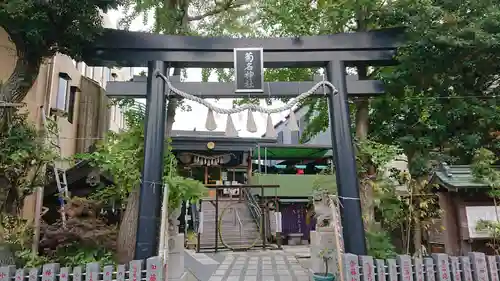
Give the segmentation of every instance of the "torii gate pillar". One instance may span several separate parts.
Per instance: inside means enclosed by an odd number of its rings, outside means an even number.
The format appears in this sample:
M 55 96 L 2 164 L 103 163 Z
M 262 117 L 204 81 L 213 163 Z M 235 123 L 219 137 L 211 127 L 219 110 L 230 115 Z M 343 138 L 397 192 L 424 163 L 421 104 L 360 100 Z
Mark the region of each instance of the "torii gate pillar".
M 141 181 L 137 231 L 134 259 L 138 260 L 143 259 L 157 255 L 158 243 L 158 226 L 160 225 L 162 196 L 163 192 L 168 192 L 168 186 L 163 186 L 163 164 L 165 140 L 166 102 L 165 88 L 166 84 L 161 78 L 156 75 L 157 71 L 167 75 L 165 63 L 160 61 L 148 61 L 148 70 L 146 94 L 146 111 L 144 141 L 144 162 Z
M 346 69 L 344 62 L 340 61 L 330 61 L 326 67 L 326 71 L 328 79 L 337 89 L 337 93 L 332 92 L 328 99 L 331 138 L 332 142 L 332 148 L 335 160 L 336 172 L 335 174 L 336 178 L 338 196 L 342 207 L 341 215 L 344 237 L 344 247 L 351 253 L 357 253 L 366 254 L 366 249 L 365 232 L 363 222 L 358 179 L 355 155 L 352 142 L 349 106 L 347 96 Z

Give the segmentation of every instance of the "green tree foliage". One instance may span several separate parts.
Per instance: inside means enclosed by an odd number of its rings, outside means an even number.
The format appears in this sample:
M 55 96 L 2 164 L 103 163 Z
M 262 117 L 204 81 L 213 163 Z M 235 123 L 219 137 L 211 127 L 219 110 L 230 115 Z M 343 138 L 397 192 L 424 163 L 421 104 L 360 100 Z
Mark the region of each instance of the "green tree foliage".
M 144 127 L 145 109 L 143 104 L 134 102 L 129 100 L 120 102 L 125 106 L 125 118 L 128 130 L 118 133 L 108 133 L 106 140 L 98 145 L 97 150 L 90 154 L 79 155 L 79 158 L 89 160 L 102 171 L 111 175 L 114 181 L 114 187 L 100 187 L 91 197 L 104 203 L 111 203 L 121 206 L 123 213 L 118 236 L 117 247 L 117 260 L 122 263 L 130 261 L 133 257 L 138 214 L 139 187 L 141 186 L 140 178 L 144 163 Z M 163 182 L 168 184 L 168 211 L 171 212 L 178 208 L 183 201 L 200 199 L 206 190 L 203 184 L 197 181 L 177 176 L 177 163 L 168 141 L 165 144 Z M 149 188 L 158 183 L 144 183 L 142 188 Z
M 370 104 L 368 138 L 385 145 L 395 145 L 402 148 L 408 159 L 409 173 L 400 173 L 396 175 L 397 180 L 408 188 L 409 196 L 395 196 L 395 201 L 373 190 L 378 197 L 374 203 L 384 215 L 382 224 L 396 226 L 405 223 L 405 229 L 413 228 L 414 237 L 421 237 L 420 232 L 432 223 L 439 215 L 436 198 L 428 194 L 427 177 L 437 162 L 445 160 L 457 163 L 470 163 L 473 151 L 479 147 L 486 147 L 499 154 L 498 133 L 500 125 L 497 87 L 499 34 L 498 1 L 416 1 L 412 0 L 390 1 L 317 1 L 314 6 L 302 1 L 265 0 L 262 17 L 273 35 L 288 36 L 322 34 L 384 27 L 407 26 L 407 46 L 398 51 L 399 66 L 368 70 L 367 76 L 377 76 L 385 81 L 388 94 L 374 99 Z M 328 128 L 329 124 L 328 108 L 325 99 L 307 100 L 309 123 L 303 139 L 307 139 Z M 360 132 L 365 124 L 359 121 L 368 108 L 364 101 L 355 101 L 351 106 L 351 118 L 356 120 L 354 128 L 357 136 L 363 136 Z M 358 169 L 372 168 L 368 157 Z M 359 179 L 372 176 L 374 171 L 366 170 L 367 174 Z M 363 141 L 359 137 L 358 150 L 362 151 Z M 398 206 L 404 208 L 404 212 L 397 211 Z M 386 194 L 394 194 L 389 189 Z M 406 237 L 411 235 L 407 230 Z
M 17 62 L 13 73 L 0 89 L 0 100 L 18 103 L 22 101 L 38 76 L 40 66 L 44 59 L 51 57 L 57 53 L 65 54 L 75 59 L 80 57 L 84 48 L 92 42 L 102 29 L 102 19 L 99 10 L 106 11 L 111 8 L 116 8 L 121 0 L 2 0 L 0 4 L 0 27 L 5 29 L 16 48 L 17 56 Z
M 274 36 L 288 36 L 292 37 L 304 35 L 323 35 L 354 31 L 362 31 L 379 27 L 378 22 L 378 17 L 381 7 L 385 6 L 387 1 L 371 0 L 344 1 L 340 0 L 327 0 L 317 1 L 311 5 L 308 1 L 294 0 L 263 0 L 260 15 L 264 25 L 268 27 L 269 33 Z M 304 105 L 309 106 L 307 115 L 308 125 L 301 140 L 306 140 L 327 128 L 329 124 L 328 106 L 325 98 L 304 100 Z M 367 99 L 358 99 L 355 106 L 351 106 L 354 123 L 358 132 L 357 136 L 361 139 L 366 139 L 366 129 L 368 125 L 366 116 L 368 109 Z M 296 76 L 295 71 L 304 71 L 295 69 L 287 72 L 283 75 Z M 291 81 L 299 81 L 294 78 L 287 78 Z M 366 71 L 360 68 L 361 73 Z M 311 79 L 312 75 L 306 78 Z
M 106 186 L 97 189 L 92 198 L 107 204 L 116 203 L 126 204 L 129 195 L 140 183 L 141 170 L 144 164 L 144 123 L 145 109 L 143 105 L 139 103 L 134 103 L 134 106 L 125 111 L 125 118 L 127 126 L 127 130 L 119 133 L 108 132 L 106 140 L 98 145 L 97 149 L 94 153 L 78 155 L 79 159 L 89 160 L 102 171 L 111 175 L 115 185 L 111 188 Z M 177 161 L 171 150 L 168 140 L 165 144 L 164 167 L 164 181 L 169 185 L 169 205 L 170 211 L 179 207 L 182 200 L 196 200 L 204 194 L 205 188 L 200 182 L 193 180 L 180 177 L 177 173 Z
M 494 190 L 492 191 L 498 191 L 500 188 L 500 170 L 498 166 L 494 165 L 500 162 L 500 156 L 496 155 L 491 151 L 487 149 L 482 148 L 477 150 L 476 151 L 473 160 L 472 171 L 475 178 L 478 181 L 486 184 Z M 496 197 L 500 196 L 499 193 Z
M 191 35 L 195 34 L 206 35 L 226 35 L 242 29 L 250 30 L 250 24 L 254 1 L 225 0 L 219 1 L 185 0 L 125 0 L 124 5 L 125 15 L 120 24 L 127 29 L 135 18 L 143 16 L 143 22 L 146 26 L 151 13 L 154 20 L 152 28 L 153 33 Z M 137 191 L 132 191 L 127 201 L 128 206 L 121 224 L 129 228 L 121 227 L 119 237 L 120 250 L 127 253 L 118 255 L 124 257 L 121 261 L 126 262 L 132 258 L 135 239 L 135 223 L 138 205 L 137 203 L 138 195 Z M 176 115 L 176 109 L 190 110 L 189 105 L 185 104 L 182 99 L 175 96 L 170 96 L 167 102 L 165 129 L 166 136 L 170 134 Z M 172 75 L 187 75 L 183 69 L 175 68 Z M 203 77 L 209 77 L 209 71 L 205 71 Z M 169 198 L 173 197 L 176 193 L 170 193 Z
M 396 1 L 385 12 L 394 16 L 383 18 L 387 25 L 403 24 L 408 26 L 407 34 L 408 38 L 407 45 L 398 52 L 399 65 L 384 70 L 379 74 L 386 82 L 387 95 L 376 100 L 373 105 L 372 119 L 372 135 L 378 140 L 384 143 L 396 144 L 403 148 L 410 161 L 411 173 L 416 176 L 430 168 L 420 159 L 446 155 L 458 163 L 470 163 L 475 149 L 484 147 L 498 153 L 500 146 L 494 135 L 500 125 L 498 94 L 500 90 L 497 86 L 500 57 L 500 36 L 499 3 L 495 1 L 464 1 L 455 3 L 427 1 Z
M 487 149 L 481 148 L 476 151 L 473 159 L 472 170 L 474 178 L 479 182 L 486 184 L 490 187 L 488 194 L 493 200 L 495 208 L 498 208 L 498 201 L 500 198 L 500 170 L 498 166 L 493 166 L 500 161 L 500 158 L 491 151 Z M 488 231 L 492 238 L 488 244 L 493 249 L 496 255 L 500 253 L 500 217 L 496 209 L 496 221 L 484 220 L 480 220 L 477 224 L 476 229 L 479 231 Z
M 386 26 L 403 25 L 407 26 L 407 44 L 398 51 L 399 65 L 379 71 L 380 77 L 385 81 L 387 94 L 374 100 L 372 104 L 370 131 L 372 138 L 382 143 L 397 145 L 402 148 L 408 159 L 408 166 L 411 177 L 408 186 L 414 196 L 410 207 L 414 215 L 415 243 L 418 250 L 420 237 L 419 231 L 431 225 L 439 214 L 436 210 L 437 198 L 425 195 L 431 192 L 426 182 L 428 176 L 438 162 L 446 160 L 452 163 L 469 164 L 476 148 L 485 147 L 498 153 L 499 144 L 494 135 L 500 124 L 498 97 L 497 79 L 500 45 L 499 3 L 492 1 L 463 1 L 459 2 L 421 1 L 396 1 L 390 6 L 386 6 L 382 12 L 388 16 L 380 18 L 381 24 Z
M 13 215 L 17 215 L 22 205 L 23 199 L 28 195 L 32 193 L 36 187 L 43 186 L 46 181 L 44 166 L 53 159 L 56 155 L 52 150 L 48 148 L 44 141 L 44 137 L 27 121 L 27 114 L 15 114 L 10 118 L 8 123 L 0 129 L 0 212 Z
M 379 258 L 387 258 L 395 255 L 396 249 L 392 242 L 391 232 L 398 230 L 401 226 L 401 222 L 407 221 L 409 208 L 407 207 L 408 199 L 403 197 L 397 192 L 396 187 L 399 183 L 388 178 L 385 174 L 389 173 L 388 164 L 398 156 L 401 151 L 397 147 L 384 145 L 368 140 L 366 140 L 360 143 L 357 155 L 358 175 L 363 184 L 368 185 L 373 189 L 373 203 L 379 217 L 383 218 L 380 223 L 380 227 L 373 227 L 367 230 L 366 237 L 369 255 Z M 319 199 L 329 194 L 336 194 L 337 190 L 335 176 L 331 169 L 327 169 L 313 182 L 313 198 Z M 363 168 L 369 166 L 376 167 L 376 173 L 369 177 L 366 177 L 367 173 Z M 365 163 L 366 159 L 370 159 L 370 163 Z M 326 177 L 323 175 L 333 175 Z
M 129 28 L 133 20 L 142 16 L 144 25 L 149 24 L 149 16 L 153 13 L 153 18 L 152 31 L 156 33 L 173 34 L 233 34 L 234 31 L 243 29 L 250 30 L 250 27 L 244 25 L 249 15 L 254 9 L 253 1 L 226 0 L 218 1 L 182 0 L 183 1 L 171 0 L 125 0 L 123 5 L 126 15 L 120 22 L 123 27 Z
M 32 194 L 37 187 L 44 186 L 47 180 L 45 169 L 46 165 L 56 157 L 56 153 L 47 146 L 45 142 L 45 134 L 35 129 L 33 125 L 28 122 L 26 113 L 16 113 L 12 115 L 8 115 L 7 121 L 0 126 L 0 247 L 0 264 L 2 265 L 14 261 L 13 251 L 24 248 L 31 241 L 31 237 L 28 239 L 24 239 L 31 233 L 30 222 L 22 221 L 17 218 L 22 208 L 25 196 Z M 48 126 L 49 133 L 54 127 Z
M 313 5 L 306 1 L 294 0 L 290 1 L 274 0 L 264 0 L 262 6 L 262 20 L 268 26 L 271 34 L 277 36 L 320 35 L 354 31 L 363 31 L 379 27 L 377 20 L 380 9 L 384 6 L 386 1 L 361 0 L 355 1 L 330 0 L 316 1 Z M 329 120 L 327 100 L 323 98 L 312 98 L 305 100 L 302 104 L 307 107 L 306 119 L 308 124 L 301 137 L 301 141 L 305 142 L 318 133 L 328 128 Z M 352 99 L 351 111 L 356 138 L 362 143 L 368 139 L 369 111 L 369 99 L 364 97 Z M 374 221 L 374 203 L 372 199 L 374 190 L 368 182 L 362 182 L 360 186 L 360 194 L 362 202 L 365 225 L 366 229 L 370 228 Z M 371 160 L 367 158 L 362 161 L 365 166 L 359 167 L 365 174 L 361 178 L 372 177 L 377 168 L 370 164 Z M 293 69 L 295 70 L 278 71 L 284 76 L 294 76 L 285 80 L 295 80 L 304 70 Z M 361 80 L 371 75 L 366 67 L 360 66 L 350 71 L 356 71 Z M 309 76 L 302 80 L 311 80 L 313 74 L 319 74 L 318 70 L 311 70 Z
M 123 6 L 126 16 L 119 22 L 125 29 L 129 28 L 133 20 L 142 16 L 144 25 L 148 25 L 150 16 L 153 15 L 152 32 L 164 34 L 203 35 L 225 35 L 244 34 L 250 32 L 254 17 L 253 16 L 255 8 L 254 1 L 240 0 L 206 1 L 200 0 L 125 0 Z M 183 99 L 173 96 L 167 101 L 167 118 L 165 126 L 165 130 L 167 135 L 169 134 L 175 121 L 176 111 L 178 108 L 189 111 L 191 109 L 189 105 L 185 104 Z M 172 75 L 187 75 L 185 70 L 176 68 Z M 213 69 L 208 69 L 203 71 L 204 80 L 208 79 Z M 223 75 L 224 70 L 214 70 Z

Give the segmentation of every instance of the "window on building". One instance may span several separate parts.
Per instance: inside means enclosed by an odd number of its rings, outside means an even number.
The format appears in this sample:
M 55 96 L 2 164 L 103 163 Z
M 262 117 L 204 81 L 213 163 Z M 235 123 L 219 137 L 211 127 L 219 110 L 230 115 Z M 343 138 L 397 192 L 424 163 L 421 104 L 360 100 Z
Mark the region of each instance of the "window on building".
M 284 140 L 283 131 L 280 131 L 277 136 L 277 143 L 279 144 L 283 144 Z
M 55 109 L 59 111 L 66 112 L 67 110 L 68 102 L 69 82 L 71 79 L 67 73 L 61 73 L 63 72 L 59 73 L 58 88 L 57 92 Z
M 79 66 L 78 68 L 81 74 L 84 75 L 86 74 L 87 65 L 83 62 L 81 62 L 80 61 Z
M 74 109 L 75 103 L 76 93 L 78 90 L 78 88 L 74 86 L 71 86 L 70 88 L 68 102 L 68 113 L 67 118 L 68 122 L 73 123 L 74 115 Z
M 93 67 L 88 67 L 87 65 L 85 72 L 85 76 L 87 76 L 87 77 L 92 79 L 94 71 Z
M 291 136 L 291 144 L 294 145 L 299 144 L 300 136 L 300 131 L 292 131 L 290 132 Z
M 302 138 L 303 134 L 305 131 L 308 125 L 307 121 L 305 116 L 304 116 L 300 118 L 299 123 L 299 138 Z M 303 139 L 303 141 L 304 143 L 310 140 L 308 139 Z
M 106 67 L 105 69 L 104 67 L 104 75 L 103 75 L 105 83 L 106 82 L 111 81 L 111 71 L 110 69 Z
M 121 129 L 125 129 L 126 127 L 126 121 L 125 116 L 126 115 L 122 114 L 122 119 L 121 117 L 122 121 L 122 125 Z
M 95 67 L 93 71 L 92 77 L 91 77 L 94 81 L 98 82 L 102 87 L 102 76 L 103 78 L 102 72 L 103 68 L 101 67 Z
M 122 110 L 120 110 L 120 129 L 124 129 L 125 127 L 125 117 Z

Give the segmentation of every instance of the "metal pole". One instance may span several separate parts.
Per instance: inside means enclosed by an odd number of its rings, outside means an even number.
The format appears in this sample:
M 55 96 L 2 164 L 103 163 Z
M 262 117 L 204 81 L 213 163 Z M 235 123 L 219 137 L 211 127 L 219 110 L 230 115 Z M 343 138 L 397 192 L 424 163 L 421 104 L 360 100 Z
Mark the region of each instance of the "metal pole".
M 267 168 L 268 164 L 267 157 L 267 147 L 265 147 L 264 158 L 264 164 L 265 162 L 264 171 L 265 169 L 264 174 L 267 174 Z
M 216 184 L 215 191 L 215 252 L 218 252 L 218 247 L 219 229 L 219 204 L 218 191 L 218 187 Z
M 35 257 L 38 255 L 40 236 L 41 220 L 43 204 L 44 192 L 44 186 L 39 186 L 41 187 L 36 187 L 35 194 L 34 192 L 35 198 L 35 205 L 34 228 L 34 233 L 32 247 L 32 253 Z M 41 120 L 42 126 L 41 126 L 40 122 L 36 122 L 36 127 L 37 133 L 40 133 L 43 127 L 43 134 L 46 134 L 45 122 L 43 121 L 45 117 L 45 112 L 43 104 L 39 109 L 38 113 Z M 44 175 L 46 170 L 46 165 L 43 165 L 42 170 Z
M 201 233 L 199 227 L 200 229 L 200 224 L 204 224 L 203 223 L 202 219 L 204 219 L 202 213 L 203 212 L 202 207 L 203 199 L 200 199 L 199 202 L 200 206 L 199 208 L 198 223 L 197 240 L 197 246 L 196 250 L 198 254 L 199 253 L 201 249 Z
M 338 188 L 338 196 L 343 207 L 341 211 L 345 248 L 346 253 L 350 253 L 358 255 L 366 255 L 366 251 L 365 232 L 363 224 L 356 163 L 351 134 L 349 107 L 347 97 L 347 90 L 345 64 L 340 61 L 332 61 L 327 64 L 326 70 L 328 79 L 337 88 L 338 92 L 331 95 L 328 100 L 333 150 L 336 166 L 336 180 Z
M 161 213 L 161 221 L 160 225 L 158 255 L 163 258 L 163 261 L 166 265 L 168 254 L 168 200 L 168 191 L 167 193 L 165 189 L 163 192 L 162 208 Z
M 261 155 L 260 148 L 261 150 L 260 144 L 257 145 L 258 151 L 258 172 L 260 175 L 261 171 Z
M 282 249 L 282 243 L 281 239 L 282 231 L 278 231 L 278 227 L 276 226 L 277 227 L 276 236 L 277 243 L 278 249 Z M 279 203 L 279 199 L 277 196 L 276 191 L 275 192 L 275 213 L 278 214 L 280 213 Z M 276 224 L 278 224 L 278 221 L 276 221 Z M 276 188 L 274 189 L 276 190 Z
M 265 220 L 265 216 L 264 195 L 264 188 L 265 187 L 261 186 L 260 206 L 261 214 L 261 234 L 263 245 L 262 243 L 262 248 L 265 249 L 266 249 L 266 233 Z
M 142 174 L 142 180 L 140 188 L 139 208 L 137 230 L 137 236 L 134 259 L 141 260 L 157 255 L 158 236 L 160 224 L 159 220 L 161 212 L 162 200 L 162 189 L 167 193 L 168 187 L 166 186 L 162 187 L 164 142 L 165 138 L 164 130 L 166 105 L 165 83 L 161 78 L 156 75 L 157 71 L 164 73 L 164 62 L 158 61 L 149 61 L 148 66 L 147 91 L 144 148 L 144 164 Z

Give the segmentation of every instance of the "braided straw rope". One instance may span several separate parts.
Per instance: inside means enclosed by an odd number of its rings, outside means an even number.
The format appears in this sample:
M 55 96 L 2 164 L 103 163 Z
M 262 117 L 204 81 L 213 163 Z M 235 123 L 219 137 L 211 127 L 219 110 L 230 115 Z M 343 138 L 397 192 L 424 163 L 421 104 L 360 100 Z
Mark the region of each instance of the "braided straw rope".
M 287 103 L 281 107 L 273 108 L 265 108 L 258 105 L 252 104 L 245 104 L 238 107 L 228 109 L 218 107 L 197 96 L 184 92 L 174 87 L 170 81 L 166 76 L 159 72 L 157 72 L 157 76 L 161 77 L 165 82 L 168 86 L 168 89 L 181 97 L 195 102 L 203 105 L 214 112 L 221 114 L 230 114 L 239 113 L 248 110 L 255 112 L 259 112 L 269 114 L 278 113 L 289 110 L 296 104 L 313 94 L 317 90 L 321 87 L 327 87 L 331 88 L 334 93 L 337 93 L 338 91 L 333 84 L 328 81 L 324 80 L 317 83 L 309 90 L 303 93 L 292 99 Z

